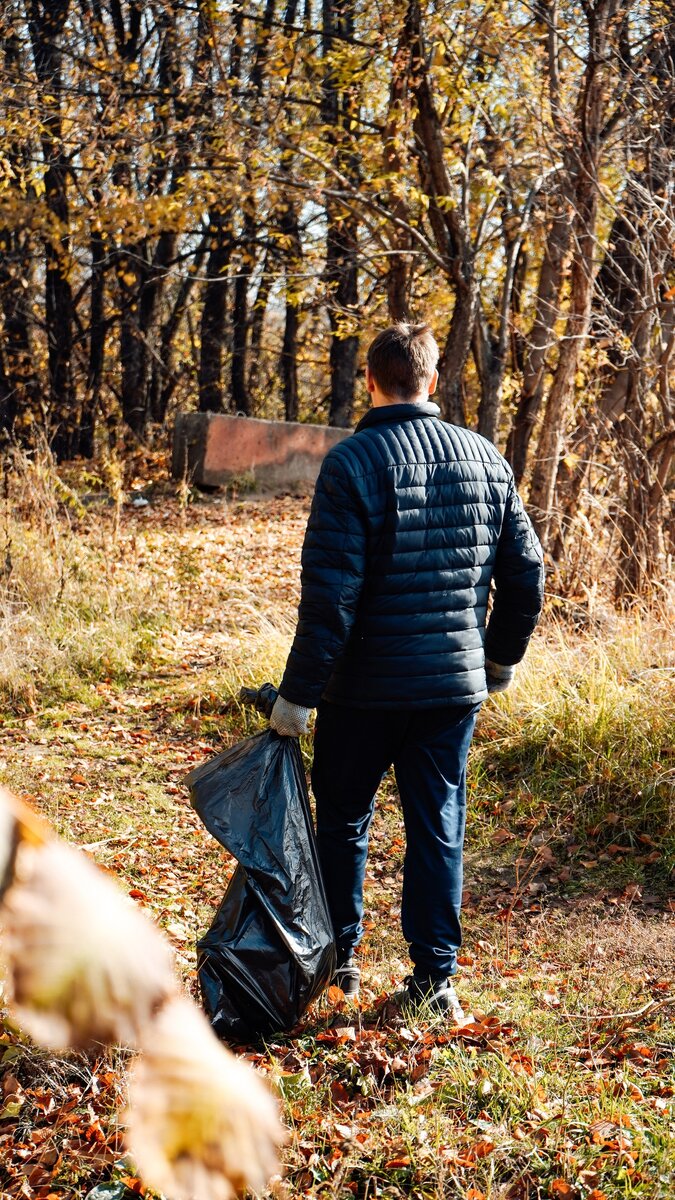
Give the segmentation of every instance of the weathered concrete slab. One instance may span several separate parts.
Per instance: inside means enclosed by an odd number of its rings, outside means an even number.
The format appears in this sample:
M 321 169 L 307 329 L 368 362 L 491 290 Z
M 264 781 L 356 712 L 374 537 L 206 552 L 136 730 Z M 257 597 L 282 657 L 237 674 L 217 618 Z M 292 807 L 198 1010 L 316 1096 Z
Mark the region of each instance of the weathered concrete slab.
M 258 488 L 271 490 L 285 488 L 311 488 L 315 483 L 322 460 L 330 448 L 349 435 L 350 431 L 333 427 L 258 419 L 212 413 L 179 414 L 174 431 L 172 471 L 175 478 L 181 478 L 185 475 L 198 486 L 224 486 L 236 479 L 248 478 Z

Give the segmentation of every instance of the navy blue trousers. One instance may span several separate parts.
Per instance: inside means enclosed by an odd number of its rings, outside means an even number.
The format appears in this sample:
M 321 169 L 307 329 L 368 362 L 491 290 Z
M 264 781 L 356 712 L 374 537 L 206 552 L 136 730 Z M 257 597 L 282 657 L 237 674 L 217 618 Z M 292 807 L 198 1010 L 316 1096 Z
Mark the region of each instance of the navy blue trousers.
M 402 927 L 416 974 L 440 978 L 456 972 L 456 955 L 461 942 L 460 913 L 463 875 L 462 862 L 466 807 L 466 761 L 480 705 L 407 710 L 357 709 L 321 701 L 317 711 L 312 786 L 315 798 L 319 855 L 340 962 L 358 945 L 363 933 L 363 884 L 376 791 L 386 770 L 393 764 L 401 802 L 406 835 L 402 903 Z

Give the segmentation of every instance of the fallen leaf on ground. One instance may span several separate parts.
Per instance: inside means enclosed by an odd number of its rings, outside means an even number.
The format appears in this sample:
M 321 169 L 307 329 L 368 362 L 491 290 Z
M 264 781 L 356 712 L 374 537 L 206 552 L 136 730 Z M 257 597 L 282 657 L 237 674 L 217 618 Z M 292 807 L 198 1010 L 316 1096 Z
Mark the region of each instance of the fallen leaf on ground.
M 576 1189 L 566 1181 L 562 1179 L 557 1179 L 552 1182 L 550 1189 L 550 1195 L 558 1200 L 574 1200 L 577 1194 Z

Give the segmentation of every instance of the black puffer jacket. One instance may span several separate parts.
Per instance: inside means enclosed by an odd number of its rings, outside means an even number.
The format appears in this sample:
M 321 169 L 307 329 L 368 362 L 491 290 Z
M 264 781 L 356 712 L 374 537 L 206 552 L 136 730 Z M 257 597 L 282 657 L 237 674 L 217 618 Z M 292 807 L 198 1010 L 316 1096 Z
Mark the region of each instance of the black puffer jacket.
M 371 408 L 351 437 L 334 447 L 322 462 L 302 551 L 302 588 L 297 631 L 279 690 L 291 703 L 314 708 L 320 699 L 363 708 L 416 708 L 479 702 L 487 698 L 484 657 L 506 666 L 520 662 L 540 613 L 543 594 L 542 551 L 518 495 L 510 467 L 491 443 L 474 433 L 440 421 L 435 403 L 416 403 Z M 485 632 L 490 581 L 495 580 L 494 604 Z

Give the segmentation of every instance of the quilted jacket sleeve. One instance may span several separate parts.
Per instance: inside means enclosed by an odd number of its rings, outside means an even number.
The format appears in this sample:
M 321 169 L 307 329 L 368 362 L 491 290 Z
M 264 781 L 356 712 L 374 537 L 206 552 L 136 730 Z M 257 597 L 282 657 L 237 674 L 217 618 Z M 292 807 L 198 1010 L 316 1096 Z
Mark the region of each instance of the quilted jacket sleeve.
M 297 705 L 316 707 L 331 674 L 335 662 L 344 649 L 352 629 L 364 581 L 366 550 L 366 531 L 364 518 L 347 474 L 341 462 L 329 455 L 324 462 L 317 482 L 302 551 L 301 598 L 296 632 L 279 691 L 285 699 Z
M 493 662 L 503 665 L 514 665 L 523 658 L 530 638 L 539 618 L 543 604 L 544 580 L 543 556 L 540 544 L 518 494 L 513 478 L 511 478 L 502 527 L 498 543 L 493 578 L 495 590 L 492 610 L 485 637 L 485 657 Z

